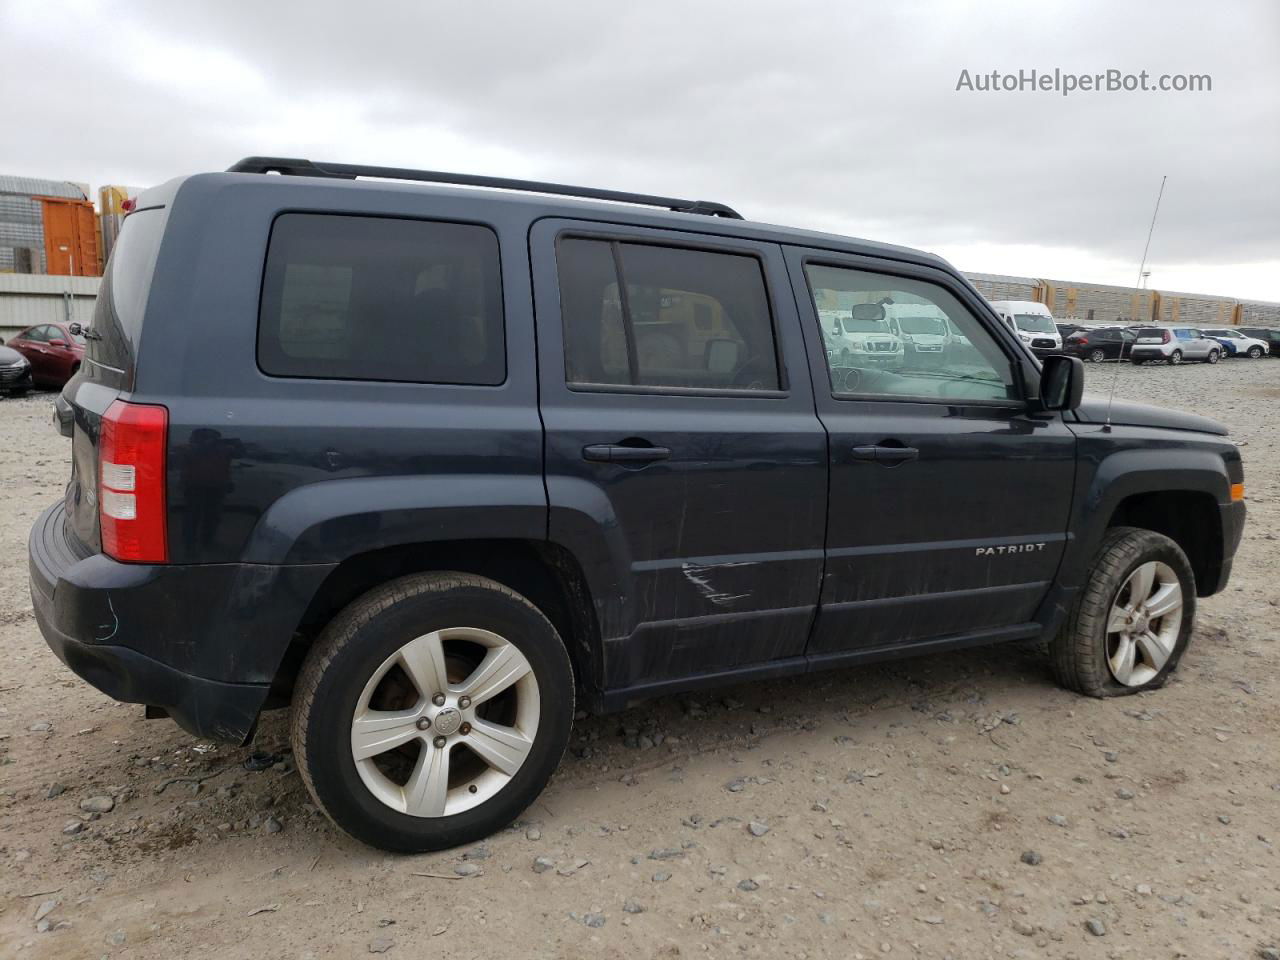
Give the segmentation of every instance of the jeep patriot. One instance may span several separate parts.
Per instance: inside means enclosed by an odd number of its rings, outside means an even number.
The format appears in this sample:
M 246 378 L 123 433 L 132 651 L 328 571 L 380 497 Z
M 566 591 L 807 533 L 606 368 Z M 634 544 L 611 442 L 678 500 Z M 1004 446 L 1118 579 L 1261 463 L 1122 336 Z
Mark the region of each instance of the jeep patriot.
M 1045 640 L 1057 680 L 1082 694 L 1104 698 L 1158 688 L 1175 668 L 1191 636 L 1196 599 L 1224 589 L 1245 518 L 1241 454 L 1214 420 L 1142 405 L 1085 398 L 1079 359 L 1036 356 L 961 275 L 939 257 L 899 247 L 748 222 L 721 204 L 465 175 L 252 157 L 227 172 L 184 177 L 139 195 L 109 260 L 81 368 L 58 400 L 56 418 L 73 451 L 66 496 L 40 516 L 29 538 L 30 582 L 36 618 L 52 651 L 97 689 L 221 742 L 247 743 L 264 709 L 288 706 L 296 763 L 318 807 L 351 836 L 387 850 L 424 851 L 476 841 L 510 822 L 538 795 L 564 753 L 578 698 L 593 711 L 615 710 L 657 695 L 1003 641 Z M 854 352 L 832 359 L 821 318 L 880 324 L 909 304 L 948 321 L 938 349 L 887 368 Z

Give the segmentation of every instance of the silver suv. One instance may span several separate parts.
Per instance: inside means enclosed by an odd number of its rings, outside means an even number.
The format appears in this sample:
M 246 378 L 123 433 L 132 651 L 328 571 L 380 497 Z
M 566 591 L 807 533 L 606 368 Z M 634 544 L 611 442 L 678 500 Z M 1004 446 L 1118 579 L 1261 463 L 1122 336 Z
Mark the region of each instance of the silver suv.
M 1136 329 L 1136 339 L 1131 349 L 1130 358 L 1135 365 L 1151 360 L 1179 364 L 1186 360 L 1197 360 L 1209 363 L 1217 363 L 1222 355 L 1222 345 L 1217 341 L 1205 336 L 1199 328 L 1185 327 L 1165 327 L 1149 326 Z

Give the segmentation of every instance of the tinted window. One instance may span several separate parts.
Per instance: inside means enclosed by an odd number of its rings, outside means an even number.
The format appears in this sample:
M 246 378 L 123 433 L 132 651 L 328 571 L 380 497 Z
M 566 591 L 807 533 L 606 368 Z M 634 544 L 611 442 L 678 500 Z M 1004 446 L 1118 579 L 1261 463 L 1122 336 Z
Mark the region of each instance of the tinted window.
M 566 237 L 557 247 L 565 342 L 566 377 L 570 383 L 723 389 L 779 389 L 779 377 L 771 316 L 761 265 L 754 257 L 661 246 Z
M 369 217 L 303 214 L 278 216 L 272 229 L 264 279 L 258 341 L 259 364 L 265 372 L 281 376 L 461 384 L 499 384 L 506 378 L 497 238 L 490 229 L 474 225 Z
M 133 349 L 137 343 L 166 220 L 164 208 L 148 208 L 127 215 L 113 246 L 96 303 L 92 327 L 99 337 L 90 341 L 86 349 L 89 357 L 111 367 L 126 369 L 132 366 Z
M 1005 400 L 1017 397 L 1011 362 L 984 326 L 950 292 L 936 284 L 841 267 L 808 264 L 806 274 L 821 326 L 832 391 L 837 395 L 868 397 L 885 396 L 920 399 Z M 850 332 L 844 321 L 848 316 L 860 321 L 857 332 Z

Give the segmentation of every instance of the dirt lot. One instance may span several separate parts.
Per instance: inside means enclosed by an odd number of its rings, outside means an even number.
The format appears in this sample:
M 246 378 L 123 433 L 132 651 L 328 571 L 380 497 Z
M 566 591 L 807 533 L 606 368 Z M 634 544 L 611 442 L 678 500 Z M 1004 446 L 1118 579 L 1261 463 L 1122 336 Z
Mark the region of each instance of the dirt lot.
M 386 953 L 391 957 L 660 957 L 695 956 L 1243 958 L 1280 942 L 1280 707 L 1276 530 L 1280 517 L 1280 361 L 1237 361 L 1209 366 L 1125 368 L 1119 395 L 1207 413 L 1230 423 L 1245 457 L 1251 516 L 1230 589 L 1202 604 L 1193 646 L 1169 688 L 1141 698 L 1091 702 L 1055 688 L 1034 646 L 1000 647 L 653 702 L 622 715 L 580 720 L 560 774 L 522 822 L 476 849 L 416 857 L 387 856 L 350 842 L 312 808 L 288 754 L 282 714 L 265 721 L 255 749 L 281 757 L 273 768 L 246 770 L 251 751 L 199 742 L 166 721 L 143 721 L 140 707 L 113 704 L 75 677 L 48 652 L 35 626 L 27 593 L 25 543 L 32 520 L 62 491 L 70 447 L 51 427 L 52 394 L 0 402 L 0 651 L 0 957 L 322 957 Z M 556 862 L 537 873 L 535 856 Z

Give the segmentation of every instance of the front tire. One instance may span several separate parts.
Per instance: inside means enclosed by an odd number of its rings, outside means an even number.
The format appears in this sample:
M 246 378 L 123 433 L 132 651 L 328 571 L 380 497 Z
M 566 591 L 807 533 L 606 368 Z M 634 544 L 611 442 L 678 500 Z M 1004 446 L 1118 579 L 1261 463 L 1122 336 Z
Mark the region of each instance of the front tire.
M 361 842 L 392 852 L 420 852 L 448 848 L 482 839 L 510 823 L 539 795 L 557 766 L 568 743 L 574 707 L 573 674 L 564 644 L 548 619 L 524 597 L 488 578 L 460 573 L 429 573 L 401 577 L 371 591 L 351 603 L 328 625 L 307 655 L 296 683 L 291 714 L 291 733 L 296 762 L 313 800 L 337 826 Z
M 1252 359 L 1259 359 L 1264 354 L 1261 348 L 1255 345 L 1248 350 L 1248 356 Z
M 1195 579 L 1188 560 L 1178 544 L 1161 534 L 1137 528 L 1119 527 L 1110 530 L 1099 550 L 1085 584 L 1078 595 L 1059 634 L 1050 643 L 1050 656 L 1056 678 L 1061 685 L 1093 698 L 1128 695 L 1162 686 L 1177 665 L 1189 642 L 1195 613 Z
M 1211 350 L 1206 360 L 1207 363 L 1212 364 L 1217 364 L 1221 356 L 1218 350 Z

